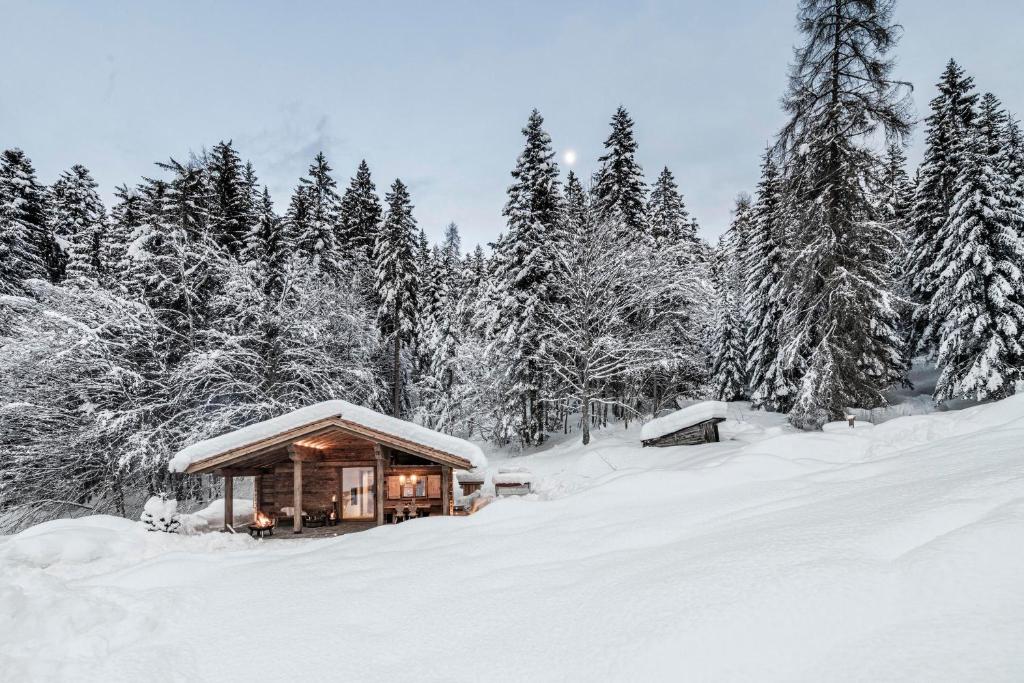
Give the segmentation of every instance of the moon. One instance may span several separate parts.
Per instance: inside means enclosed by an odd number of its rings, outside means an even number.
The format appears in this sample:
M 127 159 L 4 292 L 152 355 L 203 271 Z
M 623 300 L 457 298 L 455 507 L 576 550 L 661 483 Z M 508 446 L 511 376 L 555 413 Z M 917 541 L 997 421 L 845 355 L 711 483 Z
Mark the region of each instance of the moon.
M 571 149 L 567 149 L 563 154 L 563 160 L 566 165 L 571 166 L 575 164 L 577 160 L 577 154 L 575 150 Z

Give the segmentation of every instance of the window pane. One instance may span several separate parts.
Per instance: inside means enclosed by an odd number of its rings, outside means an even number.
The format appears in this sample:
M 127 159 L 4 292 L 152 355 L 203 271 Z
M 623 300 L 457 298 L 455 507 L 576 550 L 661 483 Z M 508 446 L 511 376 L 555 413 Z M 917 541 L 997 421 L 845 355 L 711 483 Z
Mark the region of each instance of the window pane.
M 358 467 L 354 468 L 342 468 L 342 519 L 373 519 L 375 515 L 374 468 L 370 467 Z

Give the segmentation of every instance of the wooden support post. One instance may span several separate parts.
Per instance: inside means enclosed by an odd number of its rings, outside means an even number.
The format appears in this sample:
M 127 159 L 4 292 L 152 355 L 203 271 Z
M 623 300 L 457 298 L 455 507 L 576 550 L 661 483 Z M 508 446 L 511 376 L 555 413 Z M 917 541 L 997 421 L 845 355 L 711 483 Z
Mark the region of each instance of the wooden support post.
M 224 527 L 225 531 L 233 530 L 233 475 L 226 475 L 224 478 Z
M 255 522 L 257 514 L 261 511 L 262 490 L 263 486 L 262 474 L 256 474 L 254 478 L 253 509 L 253 519 Z
M 302 508 L 302 479 L 303 457 L 298 457 L 294 447 L 290 446 L 288 450 L 293 462 L 293 498 L 294 514 L 293 533 L 301 533 L 303 525 Z
M 442 464 L 441 471 L 441 484 L 442 506 L 442 515 L 448 515 L 452 514 L 451 505 L 452 507 L 452 497 L 451 493 L 452 481 L 452 468 Z
M 375 460 L 375 472 L 374 476 L 375 498 L 375 522 L 378 526 L 384 524 L 384 501 L 386 490 L 384 471 L 384 460 L 383 449 L 380 444 L 374 444 Z

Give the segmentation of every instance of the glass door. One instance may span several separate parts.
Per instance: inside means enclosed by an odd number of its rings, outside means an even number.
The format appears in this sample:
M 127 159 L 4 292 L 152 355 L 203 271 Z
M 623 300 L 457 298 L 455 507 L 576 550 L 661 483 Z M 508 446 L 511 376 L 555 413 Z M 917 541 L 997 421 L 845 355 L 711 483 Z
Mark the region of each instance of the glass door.
M 344 467 L 342 471 L 342 503 L 341 508 L 343 520 L 371 520 L 375 518 L 375 504 L 374 467 Z

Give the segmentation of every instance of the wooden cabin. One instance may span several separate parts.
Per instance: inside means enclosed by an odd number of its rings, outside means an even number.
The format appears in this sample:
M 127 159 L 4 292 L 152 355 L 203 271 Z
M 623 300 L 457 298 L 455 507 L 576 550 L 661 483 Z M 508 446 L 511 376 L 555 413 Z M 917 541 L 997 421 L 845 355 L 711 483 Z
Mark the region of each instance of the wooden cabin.
M 290 522 L 295 533 L 301 533 L 305 523 L 373 526 L 420 516 L 453 514 L 453 469 L 468 469 L 486 464 L 481 451 L 472 443 L 342 401 L 326 401 L 192 445 L 175 455 L 169 466 L 171 470 L 193 474 L 212 474 L 224 477 L 225 520 L 232 520 L 233 480 L 237 477 L 254 477 L 254 518 L 269 518 L 284 526 Z
M 643 447 L 652 446 L 663 447 L 685 445 L 696 445 L 721 441 L 717 424 L 725 421 L 727 413 L 726 403 L 719 401 L 704 401 L 650 421 L 643 426 L 641 437 Z

